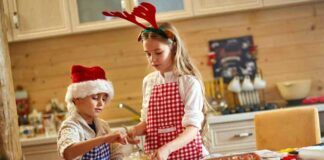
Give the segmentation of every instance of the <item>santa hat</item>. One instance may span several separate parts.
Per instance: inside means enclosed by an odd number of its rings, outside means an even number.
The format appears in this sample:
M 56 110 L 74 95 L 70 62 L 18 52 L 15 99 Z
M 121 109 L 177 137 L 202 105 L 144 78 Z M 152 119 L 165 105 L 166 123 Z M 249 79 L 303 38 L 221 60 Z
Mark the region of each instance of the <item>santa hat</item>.
M 90 95 L 94 94 L 103 93 L 107 93 L 108 95 L 108 100 L 112 99 L 114 95 L 114 92 L 112 84 L 109 80 L 107 80 L 105 76 L 105 72 L 102 68 L 97 66 L 91 67 L 86 67 L 79 65 L 74 65 L 72 66 L 71 75 L 72 82 L 73 83 L 68 86 L 65 98 L 69 112 L 71 112 L 76 109 L 75 108 L 73 101 L 72 102 L 73 98 L 83 98 Z

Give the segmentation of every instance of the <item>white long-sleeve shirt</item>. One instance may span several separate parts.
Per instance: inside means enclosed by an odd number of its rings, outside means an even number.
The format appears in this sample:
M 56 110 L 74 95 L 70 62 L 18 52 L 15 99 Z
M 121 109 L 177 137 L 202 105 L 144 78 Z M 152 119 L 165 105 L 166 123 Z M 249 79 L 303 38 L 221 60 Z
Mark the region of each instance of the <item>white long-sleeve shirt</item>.
M 202 110 L 203 108 L 203 102 L 204 100 L 202 92 L 202 88 L 197 78 L 191 75 L 177 76 L 173 71 L 164 73 L 164 77 L 160 72 L 156 71 L 146 76 L 143 81 L 143 101 L 141 113 L 141 120 L 146 122 L 149 102 L 154 85 L 156 85 L 175 82 L 179 81 L 179 92 L 184 104 L 184 116 L 182 120 L 182 126 L 187 127 L 185 126 L 191 125 L 201 129 L 201 126 L 204 119 L 204 115 Z

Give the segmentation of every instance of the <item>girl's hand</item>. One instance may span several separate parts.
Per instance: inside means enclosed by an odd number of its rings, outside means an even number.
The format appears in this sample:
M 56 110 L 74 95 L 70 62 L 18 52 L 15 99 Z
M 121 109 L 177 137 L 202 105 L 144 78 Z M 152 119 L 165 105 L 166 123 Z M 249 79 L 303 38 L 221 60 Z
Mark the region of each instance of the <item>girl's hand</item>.
M 121 133 L 122 132 L 117 131 L 111 134 L 107 135 L 106 135 L 105 139 L 106 143 L 113 143 L 117 142 L 122 144 L 126 144 L 126 135 Z
M 126 130 L 127 135 L 126 138 L 128 143 L 133 144 L 138 144 L 140 141 L 141 140 L 135 139 L 136 135 L 135 137 L 135 132 L 134 128 L 130 129 L 125 128 Z
M 155 151 L 152 157 L 152 159 L 161 160 L 167 160 L 168 157 L 171 153 L 167 146 L 165 146 L 165 145 L 161 147 Z

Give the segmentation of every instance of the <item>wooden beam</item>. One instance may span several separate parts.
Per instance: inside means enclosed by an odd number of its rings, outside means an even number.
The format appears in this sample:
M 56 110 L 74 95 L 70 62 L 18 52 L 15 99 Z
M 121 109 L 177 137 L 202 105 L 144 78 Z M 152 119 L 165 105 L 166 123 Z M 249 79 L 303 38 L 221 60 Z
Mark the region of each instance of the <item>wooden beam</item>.
M 22 160 L 22 154 L 21 145 L 19 139 L 19 134 L 18 119 L 15 101 L 15 96 L 14 92 L 12 75 L 11 70 L 11 64 L 9 54 L 8 44 L 6 34 L 5 18 L 3 5 L 3 1 L 0 1 L 0 128 L 1 132 L 0 137 L 0 153 L 1 159 L 5 159 Z

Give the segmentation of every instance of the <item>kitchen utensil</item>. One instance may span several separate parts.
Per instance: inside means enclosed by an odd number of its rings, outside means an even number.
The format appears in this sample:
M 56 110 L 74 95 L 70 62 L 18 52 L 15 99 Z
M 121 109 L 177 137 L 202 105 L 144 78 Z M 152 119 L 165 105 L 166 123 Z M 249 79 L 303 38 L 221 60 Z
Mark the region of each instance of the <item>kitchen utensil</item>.
M 262 78 L 261 80 L 261 76 L 260 74 L 256 74 L 255 79 L 254 77 L 253 85 L 255 90 L 254 93 L 253 92 L 256 102 L 256 104 L 260 104 L 261 103 L 260 99 L 260 95 L 258 90 L 264 89 L 266 87 L 266 83 Z
M 251 80 L 249 76 L 245 76 L 245 77 L 242 84 L 242 90 L 245 91 L 253 91 L 254 89 L 253 82 L 252 84 Z
M 219 91 L 224 98 L 225 94 L 224 91 L 225 93 L 224 85 L 224 80 L 222 77 L 218 78 L 219 90 Z
M 227 102 L 224 96 L 224 85 L 223 78 L 218 78 L 208 81 L 206 81 L 204 82 L 205 86 L 205 92 L 208 102 L 210 105 L 208 109 L 212 112 L 217 112 L 228 106 L 227 103 Z
M 214 81 L 211 81 L 210 84 L 211 91 L 211 95 L 212 99 L 216 99 L 216 94 L 215 85 Z
M 228 86 L 228 90 L 233 92 L 237 93 L 240 105 L 242 106 L 245 105 L 245 102 L 242 96 L 244 96 L 241 94 L 244 94 L 240 91 L 242 91 L 240 81 L 239 76 L 235 76 L 229 84 Z
M 256 104 L 261 104 L 259 91 L 257 89 L 256 91 L 255 89 L 254 94 L 256 100 Z
M 262 79 L 261 78 L 260 74 L 256 74 L 256 75 L 253 82 L 254 89 L 259 90 L 260 89 L 264 89 L 266 86 L 266 82 Z
M 231 81 L 228 86 L 228 90 L 233 92 L 237 93 L 241 92 L 241 88 L 240 81 L 238 76 L 235 76 Z
M 204 84 L 205 89 L 205 93 L 207 100 L 210 105 L 208 105 L 208 111 L 210 111 L 214 112 L 216 110 L 212 107 L 215 105 L 217 105 L 214 97 L 212 97 L 212 92 L 211 83 L 213 82 L 209 81 L 205 81 Z
M 140 154 L 140 155 L 145 154 L 143 150 L 140 148 L 138 144 L 135 144 L 135 145 L 137 149 Z M 121 126 L 125 129 L 126 133 L 129 133 L 129 131 L 127 127 L 128 126 L 123 125 Z
M 206 97 L 211 97 L 211 94 L 209 82 L 205 81 L 204 84 Z
M 250 78 L 251 77 L 247 75 L 246 77 L 245 75 L 242 85 L 242 90 L 245 91 L 244 94 L 247 100 L 247 105 L 252 105 L 254 100 L 253 99 L 251 91 L 255 90 L 254 89 L 253 83 L 252 82 Z
M 227 103 L 224 97 L 224 89 L 223 78 L 217 78 L 213 80 L 214 85 L 215 95 L 216 96 L 215 99 L 217 103 L 217 108 L 214 108 L 219 111 L 220 110 L 227 107 Z

